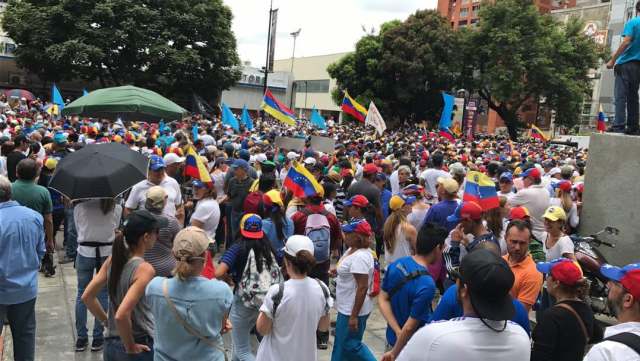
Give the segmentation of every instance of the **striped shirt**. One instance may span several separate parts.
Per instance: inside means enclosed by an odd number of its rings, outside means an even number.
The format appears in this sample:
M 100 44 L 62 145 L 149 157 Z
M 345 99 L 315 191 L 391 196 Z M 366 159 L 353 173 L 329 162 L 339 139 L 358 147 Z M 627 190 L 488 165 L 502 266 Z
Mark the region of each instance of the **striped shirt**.
M 168 219 L 168 226 L 159 230 L 158 238 L 153 247 L 145 252 L 144 259 L 153 266 L 157 276 L 164 277 L 170 277 L 172 272 L 176 265 L 176 260 L 172 252 L 173 245 L 173 241 L 176 235 L 182 228 L 177 219 L 173 216 L 162 215 Z

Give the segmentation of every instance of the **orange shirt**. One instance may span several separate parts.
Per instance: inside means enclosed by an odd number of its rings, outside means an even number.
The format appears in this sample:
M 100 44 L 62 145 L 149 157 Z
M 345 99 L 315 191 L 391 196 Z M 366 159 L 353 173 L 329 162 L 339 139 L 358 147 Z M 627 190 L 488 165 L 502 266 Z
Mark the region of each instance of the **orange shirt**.
M 542 288 L 543 278 L 542 274 L 536 269 L 536 265 L 530 254 L 525 259 L 518 263 L 510 262 L 508 254 L 503 257 L 510 267 L 515 277 L 515 281 L 511 291 L 511 295 L 523 303 L 528 310 L 535 304 L 538 296 Z

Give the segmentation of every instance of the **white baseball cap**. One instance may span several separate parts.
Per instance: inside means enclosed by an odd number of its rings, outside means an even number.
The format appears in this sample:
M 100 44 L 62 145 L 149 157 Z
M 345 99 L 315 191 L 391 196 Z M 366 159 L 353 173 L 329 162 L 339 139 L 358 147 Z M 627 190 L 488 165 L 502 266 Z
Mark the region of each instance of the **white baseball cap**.
M 315 165 L 316 163 L 316 159 L 312 157 L 307 157 L 304 161 L 305 164 L 310 165 Z
M 295 160 L 299 158 L 301 156 L 297 153 L 292 151 L 287 153 L 287 159 L 290 160 Z
M 181 163 L 185 161 L 185 157 L 179 157 L 177 154 L 173 153 L 167 153 L 163 158 L 164 161 L 166 166 L 168 166 L 175 163 Z
M 295 257 L 298 252 L 305 250 L 309 252 L 313 255 L 314 253 L 314 246 L 312 241 L 309 237 L 302 235 L 293 235 L 287 239 L 284 249 L 284 252 L 289 255 Z

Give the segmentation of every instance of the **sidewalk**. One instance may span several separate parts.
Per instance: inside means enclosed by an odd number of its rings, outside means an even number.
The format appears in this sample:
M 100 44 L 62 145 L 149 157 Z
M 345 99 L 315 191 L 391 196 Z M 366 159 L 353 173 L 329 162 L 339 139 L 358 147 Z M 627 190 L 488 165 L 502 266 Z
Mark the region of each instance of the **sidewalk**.
M 102 352 L 94 353 L 89 350 L 81 353 L 74 353 L 75 335 L 75 304 L 77 289 L 77 280 L 73 264 L 57 265 L 56 274 L 53 278 L 46 278 L 40 274 L 38 296 L 36 306 L 36 361 L 74 360 L 79 361 L 97 361 L 102 360 Z M 374 353 L 376 358 L 380 358 L 384 352 L 386 323 L 376 307 L 369 319 L 365 335 L 365 341 Z M 8 326 L 3 330 L 4 340 L 4 352 L 2 361 L 13 361 L 13 350 Z M 318 350 L 319 361 L 330 361 L 333 341 L 332 335 L 328 350 Z M 230 337 L 225 337 L 225 345 L 230 349 L 231 343 Z M 60 249 L 54 258 L 62 254 Z M 93 323 L 93 318 L 89 317 L 89 324 Z M 92 329 L 88 324 L 88 330 Z

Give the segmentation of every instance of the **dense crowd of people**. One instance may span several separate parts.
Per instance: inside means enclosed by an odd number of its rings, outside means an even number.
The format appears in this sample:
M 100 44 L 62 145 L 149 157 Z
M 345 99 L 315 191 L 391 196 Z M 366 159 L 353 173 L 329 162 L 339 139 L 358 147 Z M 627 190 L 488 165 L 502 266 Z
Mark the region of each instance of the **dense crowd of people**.
M 387 323 L 385 360 L 638 360 L 640 328 L 640 264 L 619 268 L 605 264 L 601 273 L 609 279 L 609 307 L 620 323 L 603 331 L 584 297 L 586 282 L 574 252 L 571 236 L 579 225 L 588 150 L 530 140 L 518 142 L 487 135 L 449 141 L 434 132 L 407 124 L 380 136 L 358 124 L 329 121 L 327 130 L 317 130 L 304 123 L 293 127 L 267 119 L 256 119 L 253 130 L 234 131 L 216 118 L 199 115 L 167 124 L 50 117 L 39 104 L 20 101 L 14 110 L 0 114 L 0 317 L 11 327 L 15 360 L 34 360 L 35 345 L 35 306 L 38 272 L 56 277 L 55 252 L 59 252 L 59 263 L 74 263 L 78 280 L 75 351 L 103 352 L 104 360 L 224 360 L 317 360 L 317 350 L 332 347 L 332 360 L 376 360 L 363 338 L 369 316 L 377 306 Z M 148 177 L 117 198 L 70 200 L 48 185 L 63 158 L 89 144 L 120 143 L 149 157 Z M 486 175 L 494 188 L 498 206 L 489 208 L 464 196 L 474 174 Z M 192 145 L 212 178 L 212 184 L 185 175 L 186 148 Z M 303 172 L 319 183 L 319 189 L 300 198 L 287 186 L 290 171 Z M 335 150 L 322 152 L 309 146 L 312 134 L 335 139 Z M 300 149 L 277 148 L 276 137 L 302 138 L 306 145 Z M 90 345 L 86 310 L 95 317 Z M 62 228 L 63 250 L 56 250 L 56 238 Z M 529 311 L 537 311 L 535 328 L 529 322 Z M 223 343 L 224 333 L 230 333 L 232 345 Z

